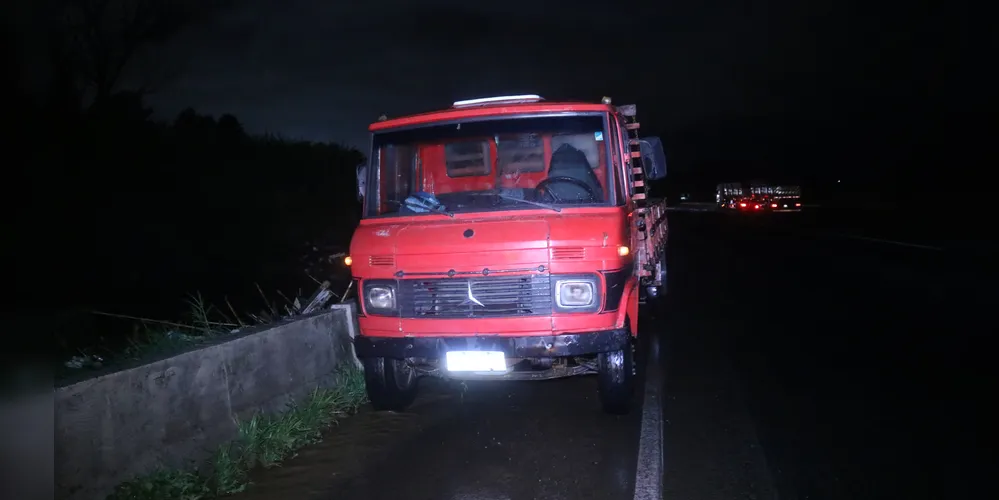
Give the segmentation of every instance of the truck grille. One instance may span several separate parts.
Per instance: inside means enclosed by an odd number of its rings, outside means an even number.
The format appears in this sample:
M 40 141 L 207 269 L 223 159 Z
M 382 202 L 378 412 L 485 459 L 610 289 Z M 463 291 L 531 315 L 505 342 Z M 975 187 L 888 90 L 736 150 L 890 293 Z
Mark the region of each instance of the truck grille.
M 550 315 L 552 311 L 551 284 L 547 275 L 530 275 L 526 276 L 502 276 L 469 278 L 413 279 L 400 280 L 397 298 L 402 318 L 469 318 Z M 469 289 L 474 300 L 469 298 Z

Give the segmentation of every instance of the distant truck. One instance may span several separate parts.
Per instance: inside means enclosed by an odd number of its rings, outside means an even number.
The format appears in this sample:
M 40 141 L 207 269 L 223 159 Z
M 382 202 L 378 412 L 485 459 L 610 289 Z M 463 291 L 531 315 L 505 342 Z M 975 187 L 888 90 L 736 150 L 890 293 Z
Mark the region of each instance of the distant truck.
M 719 184 L 716 189 L 716 201 L 720 208 L 751 212 L 797 212 L 802 210 L 801 190 L 799 185 L 779 185 L 761 182 L 753 182 L 746 184 L 735 182 Z
M 757 200 L 761 201 L 763 206 L 762 210 L 774 212 L 790 212 L 801 211 L 802 206 L 801 199 L 801 191 L 800 186 L 794 185 L 780 185 L 758 184 L 751 187 L 751 195 Z
M 726 183 L 718 184 L 716 188 L 716 202 L 720 208 L 724 208 L 733 209 L 738 207 L 739 203 L 743 201 L 747 194 L 742 184 L 737 182 Z

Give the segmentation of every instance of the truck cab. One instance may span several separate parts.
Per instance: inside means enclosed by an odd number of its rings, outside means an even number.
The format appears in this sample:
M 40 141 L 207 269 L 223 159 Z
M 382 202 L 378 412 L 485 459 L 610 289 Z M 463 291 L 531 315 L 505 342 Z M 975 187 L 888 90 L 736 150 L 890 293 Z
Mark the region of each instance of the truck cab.
M 537 380 L 596 373 L 603 407 L 614 414 L 628 411 L 634 383 L 639 295 L 657 295 L 665 278 L 666 207 L 647 202 L 645 180 L 665 176 L 665 155 L 657 138 L 638 139 L 634 106 L 614 107 L 607 97 L 599 103 L 546 102 L 536 94 L 458 101 L 450 109 L 391 119 L 384 117 L 372 124 L 369 163 L 357 169 L 363 216 L 351 240 L 349 261 L 358 292 L 359 312 L 355 352 L 363 364 L 369 399 L 377 409 L 402 410 L 414 400 L 421 377 L 434 376 L 452 379 Z

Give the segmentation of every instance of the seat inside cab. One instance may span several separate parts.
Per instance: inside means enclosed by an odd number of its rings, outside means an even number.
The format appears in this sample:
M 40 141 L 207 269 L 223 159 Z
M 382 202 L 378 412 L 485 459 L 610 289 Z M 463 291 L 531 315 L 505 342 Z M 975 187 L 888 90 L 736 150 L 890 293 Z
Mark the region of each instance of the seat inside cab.
M 563 201 L 603 202 L 606 198 L 607 186 L 606 143 L 598 132 L 566 135 L 524 134 L 499 135 L 494 137 L 433 144 L 423 144 L 418 147 L 421 190 L 439 196 L 454 193 L 488 191 L 500 188 L 505 192 L 521 192 L 528 200 L 534 197 L 529 191 L 535 191 L 542 182 L 549 178 L 570 178 L 570 180 L 549 183 L 552 190 L 558 190 Z M 591 190 L 594 196 L 591 200 L 588 194 Z

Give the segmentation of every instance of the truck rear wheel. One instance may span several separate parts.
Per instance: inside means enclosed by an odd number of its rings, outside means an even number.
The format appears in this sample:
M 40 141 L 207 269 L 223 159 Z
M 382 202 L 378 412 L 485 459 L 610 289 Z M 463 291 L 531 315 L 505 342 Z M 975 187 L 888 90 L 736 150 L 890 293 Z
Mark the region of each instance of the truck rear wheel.
M 415 369 L 404 360 L 389 358 L 366 358 L 362 360 L 364 371 L 367 395 L 372 405 L 376 410 L 403 411 L 415 400 L 418 388 L 418 375 Z
M 605 412 L 618 415 L 627 414 L 630 410 L 633 397 L 635 381 L 635 364 L 634 341 L 629 346 L 621 350 L 603 353 L 598 355 L 598 380 L 600 401 Z

